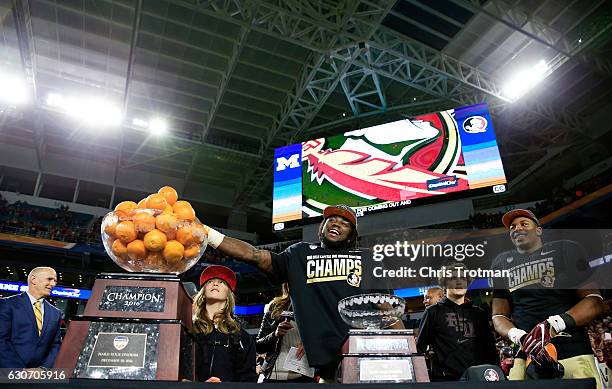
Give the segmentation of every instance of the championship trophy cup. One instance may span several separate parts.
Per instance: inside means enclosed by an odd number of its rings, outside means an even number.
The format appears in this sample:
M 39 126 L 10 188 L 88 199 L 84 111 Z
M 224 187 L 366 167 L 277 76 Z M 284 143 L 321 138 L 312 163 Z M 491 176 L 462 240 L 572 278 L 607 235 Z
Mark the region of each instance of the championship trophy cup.
M 338 303 L 338 309 L 343 320 L 354 329 L 350 329 L 347 339 L 342 347 L 342 383 L 386 383 L 429 382 L 425 360 L 423 356 L 418 356 L 414 336 L 412 330 L 398 330 L 384 329 L 400 320 L 404 312 L 405 304 L 404 300 L 396 296 L 384 294 L 364 294 L 349 297 L 342 300 Z
M 83 315 L 72 319 L 54 366 L 72 371 L 72 378 L 156 380 L 178 381 L 183 379 L 194 380 L 194 344 L 189 333 L 192 326 L 192 300 L 177 276 L 186 271 L 199 260 L 207 245 L 206 234 L 189 203 L 173 200 L 177 204 L 173 207 L 157 197 L 150 202 L 148 197 L 145 203 L 157 207 L 139 208 L 132 202 L 123 202 L 103 219 L 101 230 L 104 246 L 111 259 L 129 273 L 102 273 L 97 278 Z

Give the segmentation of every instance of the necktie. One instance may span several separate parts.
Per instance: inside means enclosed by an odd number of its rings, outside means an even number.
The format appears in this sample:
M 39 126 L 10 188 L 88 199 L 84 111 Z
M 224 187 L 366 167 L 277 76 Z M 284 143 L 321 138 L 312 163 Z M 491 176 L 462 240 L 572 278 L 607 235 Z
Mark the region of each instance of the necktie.
M 36 319 L 39 337 L 41 334 L 43 321 L 41 309 L 40 303 L 41 304 L 40 300 L 37 300 L 34 304 L 34 311 Z

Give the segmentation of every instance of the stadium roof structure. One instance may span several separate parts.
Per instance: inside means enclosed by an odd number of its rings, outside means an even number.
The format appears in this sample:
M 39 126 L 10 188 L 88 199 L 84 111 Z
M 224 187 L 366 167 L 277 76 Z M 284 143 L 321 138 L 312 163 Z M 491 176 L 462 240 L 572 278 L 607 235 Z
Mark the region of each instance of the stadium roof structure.
M 552 0 L 343 0 L 0 0 L 0 73 L 22 74 L 34 91 L 29 106 L 2 110 L 0 133 L 0 162 L 6 182 L 13 180 L 16 190 L 58 196 L 94 204 L 134 198 L 168 184 L 177 188 L 182 196 L 209 212 L 227 216 L 232 212 L 245 212 L 269 223 L 274 147 L 409 116 L 481 102 L 489 104 L 511 188 L 538 187 L 545 192 L 546 184 L 608 155 L 611 95 L 612 4 L 608 1 Z M 118 129 L 91 129 L 66 117 L 49 103 L 49 94 L 101 97 L 122 108 L 124 119 Z M 535 89 L 515 102 L 504 96 L 503 85 L 510 74 L 543 59 L 550 75 Z M 166 137 L 155 137 L 136 124 L 156 116 L 164 117 L 169 127 Z

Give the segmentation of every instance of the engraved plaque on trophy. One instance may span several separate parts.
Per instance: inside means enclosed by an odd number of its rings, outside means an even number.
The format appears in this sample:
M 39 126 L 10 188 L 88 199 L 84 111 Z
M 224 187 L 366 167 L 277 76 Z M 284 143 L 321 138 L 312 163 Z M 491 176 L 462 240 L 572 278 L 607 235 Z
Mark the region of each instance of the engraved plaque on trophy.
M 342 374 L 341 383 L 393 383 L 416 382 L 429 382 L 424 357 L 417 355 L 415 339 L 412 330 L 398 330 L 384 329 L 400 320 L 404 310 L 405 304 L 404 300 L 396 296 L 381 294 L 365 294 L 345 298 L 339 302 L 338 307 L 340 314 L 344 321 L 352 327 L 342 348 L 343 357 L 341 370 Z
M 192 326 L 191 315 L 192 301 L 176 275 L 135 273 L 102 273 L 97 278 L 83 316 L 75 316 L 69 327 L 54 366 L 72 370 L 74 378 L 109 379 L 168 380 L 194 379 L 194 345 L 189 332 Z

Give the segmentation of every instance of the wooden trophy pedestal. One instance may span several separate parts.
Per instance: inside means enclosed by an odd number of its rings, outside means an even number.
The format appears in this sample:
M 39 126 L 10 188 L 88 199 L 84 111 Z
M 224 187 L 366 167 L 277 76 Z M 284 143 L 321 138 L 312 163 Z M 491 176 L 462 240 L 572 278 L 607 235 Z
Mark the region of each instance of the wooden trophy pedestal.
M 412 330 L 350 330 L 348 337 L 342 348 L 343 358 L 341 367 L 342 375 L 341 382 L 346 384 L 353 383 L 394 383 L 417 382 L 429 382 L 427 370 L 424 357 L 416 355 L 416 344 Z
M 76 317 L 70 324 L 54 366 L 72 371 L 72 378 L 159 380 L 179 381 L 185 379 L 194 380 L 194 344 L 189 333 L 192 325 L 191 315 L 192 301 L 177 276 L 161 274 L 140 274 L 102 273 L 96 280 L 83 316 Z

